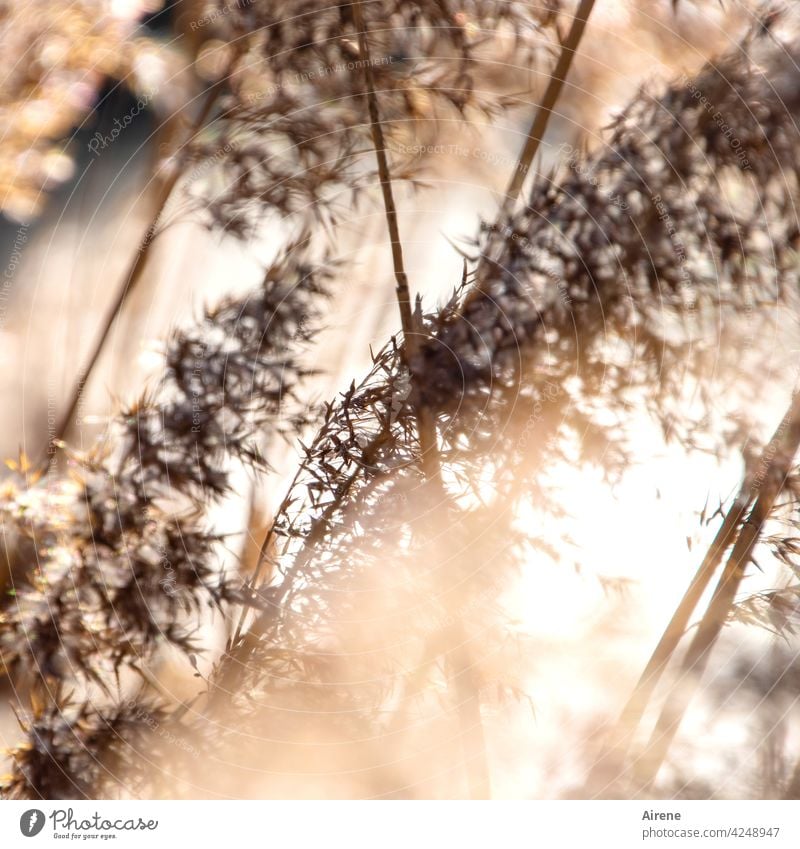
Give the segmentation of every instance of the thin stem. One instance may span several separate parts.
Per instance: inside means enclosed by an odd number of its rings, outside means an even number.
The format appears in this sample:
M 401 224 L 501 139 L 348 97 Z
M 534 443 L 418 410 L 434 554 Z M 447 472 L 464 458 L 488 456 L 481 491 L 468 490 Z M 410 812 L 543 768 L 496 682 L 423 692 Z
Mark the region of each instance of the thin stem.
M 600 777 L 608 768 L 618 770 L 624 759 L 654 690 L 675 652 L 687 628 L 690 618 L 723 558 L 725 551 L 733 541 L 743 516 L 754 498 L 751 477 L 746 475 L 733 503 L 727 512 L 702 562 L 652 653 L 611 735 L 611 741 L 595 767 L 589 779 L 590 787 L 594 782 L 594 776 Z
M 367 29 L 360 0 L 354 0 L 353 9 L 355 24 L 358 30 L 360 53 L 363 61 L 366 83 L 366 91 L 372 139 L 377 162 L 380 185 L 382 191 L 386 222 L 390 237 L 397 298 L 406 345 L 414 352 L 418 344 L 416 337 L 417 326 L 412 312 L 410 290 L 404 263 L 402 243 L 400 237 L 397 212 L 393 194 L 392 182 L 386 154 L 385 141 L 378 106 L 373 69 L 371 63 Z
M 404 339 L 403 352 L 411 378 L 411 399 L 418 428 L 422 469 L 428 483 L 443 501 L 445 496 L 441 480 L 441 466 L 435 420 L 424 403 L 420 389 L 423 378 L 418 373 L 418 354 L 424 331 L 419 310 L 412 312 L 410 290 L 404 262 L 396 208 L 377 98 L 366 23 L 361 0 L 354 0 L 352 6 L 363 66 L 371 133 L 375 152 L 387 226 L 390 238 L 397 297 Z M 451 685 L 458 713 L 462 746 L 471 798 L 486 798 L 490 796 L 490 784 L 478 689 L 473 678 L 473 665 L 465 640 L 462 624 L 459 620 L 453 628 L 445 650 Z
M 561 93 L 596 0 L 581 0 L 566 38 L 561 43 L 561 51 L 526 136 L 526 141 L 520 154 L 509 182 L 502 205 L 495 221 L 495 230 L 499 230 L 506 220 L 511 216 L 535 157 L 542 143 L 550 118 Z M 479 296 L 488 273 L 498 258 L 490 256 L 492 242 L 489 242 L 486 253 L 481 256 L 477 264 L 476 275 L 477 284 L 467 302 Z
M 518 198 L 535 156 L 541 145 L 553 110 L 560 96 L 564 84 L 594 5 L 595 0 L 581 0 L 566 38 L 562 43 L 561 50 L 555 67 L 551 74 L 543 96 L 527 135 L 526 141 L 507 188 L 502 211 L 503 216 L 510 214 Z
M 46 448 L 47 456 L 61 446 L 71 427 L 77 409 L 87 385 L 104 349 L 113 327 L 130 295 L 142 278 L 158 226 L 168 201 L 182 173 L 182 169 L 176 166 L 171 173 L 160 185 L 154 214 L 127 269 L 117 296 L 107 313 L 100 332 L 90 353 L 87 361 L 72 389 L 66 408 L 59 418 Z M 200 111 L 190 129 L 187 143 L 202 128 L 221 92 L 232 67 L 234 63 L 209 90 Z
M 367 31 L 361 0 L 354 0 L 353 5 L 354 20 L 358 33 L 360 53 L 363 62 L 370 127 L 377 164 L 387 227 L 390 239 L 397 298 L 404 340 L 404 356 L 412 378 L 412 402 L 418 425 L 422 465 L 428 479 L 434 482 L 441 481 L 440 462 L 434 421 L 421 399 L 419 388 L 420 381 L 415 374 L 416 361 L 424 331 L 420 315 L 414 314 L 408 278 L 405 268 L 396 207 L 390 170 L 386 154 L 386 147 L 379 110 Z
M 760 490 L 752 510 L 740 531 L 707 610 L 682 662 L 680 678 L 673 684 L 641 760 L 640 773 L 643 788 L 647 789 L 655 778 L 664 760 L 710 658 L 711 651 L 725 624 L 735 601 L 735 597 L 763 528 L 770 515 L 783 488 L 800 443 L 800 393 L 797 393 L 771 441 L 762 453 L 761 466 L 754 479 L 754 487 Z

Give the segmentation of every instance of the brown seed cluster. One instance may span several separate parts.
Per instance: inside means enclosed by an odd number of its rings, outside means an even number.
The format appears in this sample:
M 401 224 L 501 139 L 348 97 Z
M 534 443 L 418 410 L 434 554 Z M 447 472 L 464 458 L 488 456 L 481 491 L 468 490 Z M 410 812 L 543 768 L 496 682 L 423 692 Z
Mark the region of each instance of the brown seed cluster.
M 363 82 L 365 58 L 360 56 L 351 3 L 269 1 L 228 7 L 214 19 L 226 41 L 227 60 L 220 63 L 228 71 L 229 92 L 215 121 L 193 150 L 200 161 L 214 162 L 222 177 L 208 207 L 215 222 L 229 231 L 244 234 L 268 211 L 332 219 L 376 179 L 371 166 L 368 121 Z M 453 8 L 442 2 L 381 0 L 364 5 L 371 46 L 370 66 L 380 97 L 385 136 L 394 142 L 417 138 L 444 118 L 462 117 L 471 110 L 491 114 L 508 104 L 497 93 L 482 89 L 481 81 L 494 64 L 480 62 L 490 46 L 520 60 L 531 56 L 556 19 L 559 3 L 523 4 L 476 0 Z M 400 153 L 402 144 L 394 144 L 393 177 L 415 181 L 420 161 Z
M 411 364 L 401 339 L 392 339 L 374 358 L 370 374 L 327 406 L 263 547 L 265 580 L 253 588 L 217 573 L 213 564 L 218 538 L 202 527 L 203 508 L 227 492 L 230 458 L 260 464 L 261 433 L 271 431 L 304 373 L 296 352 L 311 341 L 316 307 L 336 269 L 314 269 L 298 244 L 271 267 L 253 297 L 227 301 L 169 343 L 166 378 L 158 390 L 119 417 L 106 447 L 79 461 L 79 517 L 47 531 L 48 547 L 34 583 L 20 590 L 0 621 L 0 645 L 6 665 L 37 669 L 26 745 L 15 752 L 9 795 L 108 793 L 110 775 L 128 787 L 153 788 L 134 755 L 140 732 L 160 729 L 165 740 L 202 739 L 202 750 L 253 771 L 264 764 L 256 733 L 277 745 L 301 739 L 309 713 L 321 718 L 336 741 L 391 745 L 383 708 L 399 688 L 403 707 L 420 689 L 407 664 L 422 655 L 422 675 L 441 676 L 452 634 L 479 651 L 475 674 L 481 688 L 494 679 L 485 658 L 509 649 L 495 597 L 523 558 L 512 506 L 524 497 L 558 510 L 546 476 L 547 463 L 560 458 L 600 462 L 612 472 L 626 464 L 627 434 L 619 419 L 635 404 L 650 409 L 668 432 L 694 445 L 700 423 L 674 403 L 687 374 L 705 381 L 703 346 L 726 320 L 757 302 L 796 304 L 796 255 L 797 72 L 790 55 L 760 34 L 738 51 L 655 96 L 643 91 L 616 119 L 602 147 L 538 178 L 519 213 L 481 230 L 473 266 L 447 305 L 421 319 L 426 338 Z M 362 106 L 360 90 L 348 82 L 340 104 L 336 79 L 288 84 L 299 73 L 344 59 L 356 48 L 349 5 L 275 4 L 243 5 L 225 23 L 256 35 L 247 49 L 269 59 L 278 88 L 243 112 L 246 90 L 235 91 L 231 121 L 252 130 L 250 141 L 230 141 L 236 193 L 217 208 L 226 225 L 239 229 L 244 202 L 292 212 L 292 176 L 330 163 L 341 183 L 341 157 L 358 148 L 348 131 Z M 257 608 L 211 675 L 206 702 L 190 719 L 181 713 L 112 696 L 113 677 L 165 641 L 190 654 L 192 614 L 203 606 L 230 602 Z M 459 111 L 468 92 L 473 32 L 441 3 L 374 3 L 375 57 L 429 55 L 442 37 L 452 56 L 447 77 L 433 75 L 430 89 Z M 436 421 L 441 479 L 433 482 L 422 473 L 415 401 Z M 407 85 L 375 69 L 389 115 L 411 115 Z M 285 187 L 262 147 L 273 115 L 288 159 Z M 59 687 L 76 675 L 106 697 L 71 701 Z M 308 110 L 336 140 L 333 159 L 321 126 L 287 119 Z M 513 4 L 475 3 L 478 22 Z M 332 111 L 310 108 L 321 91 L 334 100 Z M 191 771 L 185 746 L 170 767 Z M 286 419 L 287 431 L 297 435 L 303 411 Z M 47 759 L 63 768 L 56 781 L 47 772 Z M 315 204 L 324 180 L 304 196 Z M 727 422 L 723 440 L 742 424 Z
M 266 437 L 286 426 L 294 430 L 300 422 L 290 398 L 305 372 L 298 359 L 313 331 L 317 305 L 332 269 L 316 267 L 306 257 L 306 242 L 292 244 L 266 271 L 261 286 L 244 298 L 230 299 L 207 311 L 199 325 L 175 333 L 166 351 L 167 371 L 159 388 L 119 415 L 111 430 L 109 443 L 72 462 L 79 490 L 61 515 L 31 526 L 24 511 L 12 509 L 26 498 L 48 498 L 44 480 L 34 475 L 32 489 L 14 493 L 5 513 L 38 545 L 37 568 L 28 585 L 18 586 L 0 618 L 0 644 L 4 667 L 29 686 L 33 717 L 27 724 L 32 743 L 14 752 L 15 772 L 7 791 L 14 795 L 42 792 L 40 759 L 48 752 L 57 763 L 80 763 L 80 776 L 61 776 L 66 783 L 80 779 L 80 787 L 97 786 L 117 779 L 92 761 L 85 735 L 108 734 L 110 746 L 130 744 L 115 728 L 136 726 L 137 703 L 118 697 L 119 675 L 141 662 L 145 666 L 157 647 L 170 644 L 191 655 L 197 610 L 227 602 L 253 603 L 238 577 L 221 574 L 218 562 L 220 537 L 207 528 L 204 518 L 209 505 L 229 491 L 230 463 L 235 460 L 262 467 L 261 451 Z M 90 688 L 84 700 L 70 706 L 68 686 Z

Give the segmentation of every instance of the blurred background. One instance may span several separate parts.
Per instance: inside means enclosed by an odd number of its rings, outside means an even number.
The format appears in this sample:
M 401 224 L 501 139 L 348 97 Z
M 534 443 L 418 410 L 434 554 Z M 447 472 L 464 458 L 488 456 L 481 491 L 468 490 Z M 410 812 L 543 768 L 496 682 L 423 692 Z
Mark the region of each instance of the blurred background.
M 5 271 L 0 306 L 0 452 L 4 458 L 42 458 L 115 302 L 175 164 L 171 158 L 220 72 L 216 55 L 225 8 L 194 0 L 162 4 L 154 0 L 15 0 L 0 3 L 3 63 L 0 73 L 0 241 Z M 717 527 L 704 522 L 737 485 L 741 475 L 740 457 L 711 457 L 666 444 L 657 428 L 643 416 L 631 424 L 638 456 L 620 480 L 610 482 L 600 469 L 581 465 L 547 470 L 570 510 L 556 522 L 531 513 L 521 518 L 560 551 L 560 559 L 522 573 L 500 600 L 518 626 L 523 649 L 514 677 L 524 699 L 485 699 L 484 719 L 496 798 L 543 798 L 579 795 L 602 725 L 617 714 Z M 216 170 L 209 166 L 169 198 L 140 279 L 116 318 L 65 439 L 79 450 L 99 439 L 112 414 L 162 373 L 163 341 L 171 329 L 196 319 L 203 306 L 257 284 L 263 266 L 286 242 L 288 225 L 275 216 L 244 240 L 209 229 L 194 199 L 215 190 Z M 772 797 L 800 747 L 800 668 L 794 647 L 765 630 L 728 627 L 700 697 L 695 701 L 670 759 L 666 783 L 677 796 Z M 639 89 L 694 72 L 709 58 L 735 45 L 753 16 L 750 4 L 600 0 L 544 144 L 538 168 L 544 172 L 562 156 L 565 144 L 576 150 L 596 146 L 604 128 Z M 448 151 L 426 163 L 421 190 L 398 189 L 409 275 L 429 306 L 441 300 L 460 281 L 463 260 L 453 245 L 467 247 L 478 219 L 494 216 L 552 61 L 547 53 L 523 81 L 516 69 L 497 62 L 495 90 L 514 93 L 523 103 L 493 124 L 441 125 L 423 141 Z M 399 327 L 381 209 L 367 203 L 343 208 L 330 240 L 334 257 L 355 270 L 328 306 L 327 326 L 317 359 L 324 366 L 308 387 L 310 402 L 332 397 L 369 369 L 371 351 Z M 245 553 L 258 539 L 298 458 L 294 446 L 276 446 L 269 459 L 279 473 L 266 485 L 243 473 L 236 494 L 214 513 L 214 523 L 237 540 L 231 547 Z M 776 424 L 793 377 L 787 365 L 798 342 L 792 325 L 775 321 L 749 356 L 767 369 L 771 395 L 733 393 L 719 403 L 757 405 L 765 436 Z M 268 795 L 338 795 L 347 775 L 333 781 L 264 775 L 256 792 Z M 191 692 L 193 671 L 185 663 L 164 659 L 163 679 L 174 693 Z M 19 728 L 4 698 L 0 707 L 0 747 L 17 743 Z M 752 579 L 751 592 L 771 586 L 776 574 L 769 568 Z M 436 774 L 418 795 L 446 794 Z M 219 622 L 208 620 L 208 641 L 222 643 Z

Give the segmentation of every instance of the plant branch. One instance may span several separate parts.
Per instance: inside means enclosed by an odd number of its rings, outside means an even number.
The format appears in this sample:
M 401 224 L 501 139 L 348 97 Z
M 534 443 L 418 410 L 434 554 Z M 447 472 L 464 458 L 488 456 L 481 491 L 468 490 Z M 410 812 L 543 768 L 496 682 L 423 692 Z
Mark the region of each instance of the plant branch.
M 762 531 L 783 488 L 800 443 L 800 393 L 797 393 L 768 446 L 762 451 L 760 467 L 753 480 L 753 489 L 759 492 L 751 512 L 740 531 L 708 607 L 682 662 L 680 679 L 673 684 L 640 762 L 639 773 L 644 790 L 648 788 L 657 775 L 710 658 L 711 651 L 725 624 L 735 601 L 735 597 Z
M 411 377 L 413 406 L 418 425 L 421 453 L 421 462 L 427 478 L 433 483 L 441 482 L 441 472 L 435 425 L 432 417 L 421 401 L 419 389 L 420 380 L 415 371 L 417 356 L 424 333 L 420 316 L 413 311 L 409 284 L 405 267 L 390 170 L 386 154 L 386 147 L 379 110 L 366 25 L 361 0 L 353 0 L 354 21 L 358 30 L 359 48 L 363 62 L 370 127 L 377 164 L 387 227 L 390 239 L 397 298 L 404 340 L 403 352 Z
M 412 387 L 411 401 L 418 427 L 422 468 L 427 480 L 442 495 L 440 463 L 435 422 L 428 409 L 420 401 L 419 386 L 424 377 L 415 373 L 418 352 L 424 337 L 424 329 L 418 313 L 412 309 L 412 299 L 404 259 L 390 169 L 388 162 L 362 5 L 361 1 L 353 3 L 354 21 L 358 30 L 359 46 L 364 67 L 366 96 L 370 125 L 391 248 L 397 298 L 405 343 L 401 352 L 411 375 Z M 476 685 L 472 678 L 472 664 L 463 639 L 463 625 L 456 623 L 441 649 L 457 702 L 472 795 L 478 797 L 489 796 L 488 772 Z M 571 30 L 563 44 L 562 53 L 529 134 L 529 139 L 516 170 L 524 176 L 539 144 L 531 141 L 531 137 L 541 138 L 561 89 L 593 3 L 582 2 Z M 241 614 L 221 665 L 212 701 L 233 689 L 240 670 L 245 666 L 260 638 L 277 612 L 277 605 L 260 613 L 248 629 L 244 631 L 245 610 Z M 251 587 L 257 586 L 275 532 L 271 529 L 264 540 Z M 299 556 L 301 564 L 307 560 L 318 533 L 311 532 L 312 538 L 305 539 Z M 327 525 L 327 518 L 324 514 L 314 528 L 322 533 Z M 286 498 L 291 497 L 292 485 Z
M 366 94 L 373 145 L 375 151 L 387 225 L 391 243 L 397 297 L 404 338 L 403 354 L 411 377 L 411 400 L 418 428 L 421 465 L 427 482 L 443 503 L 446 498 L 441 479 L 441 466 L 435 420 L 424 403 L 420 389 L 424 377 L 417 372 L 417 356 L 424 332 L 419 308 L 412 313 L 410 287 L 405 269 L 397 216 L 371 61 L 368 32 L 361 0 L 354 0 L 352 5 L 364 70 Z M 486 798 L 490 796 L 490 784 L 478 689 L 473 678 L 473 663 L 466 645 L 463 625 L 459 620 L 453 628 L 445 647 L 445 652 L 451 687 L 458 712 L 462 747 L 471 798 Z
M 691 616 L 714 575 L 727 549 L 733 542 L 743 517 L 754 498 L 751 476 L 746 474 L 741 486 L 723 520 L 702 562 L 652 653 L 611 734 L 610 742 L 596 764 L 589 779 L 590 787 L 609 768 L 616 771 L 616 778 L 620 775 L 619 771 L 654 690 L 686 631 Z
M 501 217 L 510 214 L 518 198 L 535 156 L 541 145 L 553 110 L 560 96 L 564 84 L 594 5 L 595 0 L 581 0 L 566 38 L 561 45 L 561 50 L 556 65 L 551 74 L 543 96 L 527 135 L 526 141 L 506 190 Z
M 418 343 L 415 333 L 418 329 L 412 312 L 410 290 L 404 263 L 402 243 L 400 238 L 398 220 L 390 172 L 387 159 L 385 141 L 379 112 L 367 32 L 360 0 L 354 0 L 353 5 L 354 20 L 358 31 L 360 53 L 363 61 L 366 84 L 366 94 L 373 145 L 377 161 L 380 185 L 382 191 L 386 222 L 390 237 L 397 297 L 406 344 L 414 350 Z
M 113 327 L 130 295 L 142 278 L 158 226 L 168 201 L 183 172 L 177 165 L 159 187 L 154 214 L 125 273 L 122 284 L 113 303 L 107 313 L 84 368 L 79 373 L 78 378 L 71 391 L 66 408 L 58 420 L 54 432 L 47 444 L 46 455 L 51 454 L 62 445 L 72 426 L 74 417 L 84 391 L 99 360 Z M 233 66 L 233 61 L 227 72 L 220 77 L 209 90 L 197 118 L 193 122 L 188 134 L 187 143 L 202 128 L 219 96 Z

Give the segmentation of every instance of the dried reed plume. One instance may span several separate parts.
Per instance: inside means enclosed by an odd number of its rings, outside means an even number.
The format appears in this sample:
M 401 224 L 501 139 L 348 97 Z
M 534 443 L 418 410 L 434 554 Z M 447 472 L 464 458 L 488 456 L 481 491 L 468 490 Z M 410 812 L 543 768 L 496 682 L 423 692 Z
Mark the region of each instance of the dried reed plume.
M 796 540 L 791 532 L 764 533 L 767 521 L 785 521 L 784 495 L 795 501 L 796 414 L 780 451 L 742 441 L 754 423 L 712 411 L 715 362 L 738 354 L 727 335 L 742 315 L 796 307 L 798 112 L 796 50 L 773 35 L 775 16 L 764 16 L 735 50 L 659 91 L 640 90 L 590 153 L 567 151 L 557 166 L 523 187 L 594 4 L 583 2 L 572 17 L 553 2 L 523 12 L 518 4 L 474 2 L 456 13 L 443 3 L 240 4 L 219 23 L 236 54 L 210 122 L 187 143 L 192 156 L 220 158 L 226 189 L 206 200 L 215 224 L 244 236 L 264 214 L 298 217 L 332 211 L 332 200 L 378 181 L 389 237 L 402 330 L 373 355 L 369 373 L 316 411 L 302 392 L 306 358 L 345 270 L 324 258 L 307 230 L 268 268 L 258 291 L 208 310 L 197 325 L 171 336 L 162 383 L 118 416 L 105 438 L 85 456 L 69 453 L 71 478 L 55 485 L 21 459 L 3 500 L 4 526 L 19 540 L 30 540 L 37 560 L 0 617 L 0 655 L 25 704 L 20 714 L 27 741 L 15 750 L 5 793 L 14 798 L 192 794 L 202 764 L 231 764 L 202 776 L 203 793 L 223 796 L 232 780 L 245 796 L 260 793 L 259 773 L 272 765 L 307 774 L 326 745 L 341 755 L 342 770 L 364 775 L 358 791 L 377 796 L 413 795 L 417 766 L 403 750 L 412 712 L 423 719 L 438 696 L 458 714 L 459 747 L 430 756 L 455 774 L 453 795 L 491 795 L 481 714 L 490 686 L 504 697 L 524 697 L 512 670 L 525 663 L 525 650 L 497 599 L 518 572 L 553 552 L 519 525 L 526 504 L 554 516 L 563 509 L 546 473 L 559 463 L 593 462 L 619 477 L 630 461 L 630 412 L 644 409 L 686 448 L 767 457 L 766 482 L 755 492 L 748 479 L 699 575 L 704 587 L 732 544 L 725 572 L 681 671 L 699 670 L 736 607 L 736 589 L 761 536 L 796 573 Z M 463 282 L 441 308 L 424 312 L 407 273 L 393 187 L 411 171 L 386 153 L 389 134 L 414 134 L 441 109 L 462 115 L 474 107 L 492 115 L 477 83 L 488 38 L 530 51 L 529 34 L 542 26 L 554 31 L 560 52 L 497 221 L 482 223 L 464 263 Z M 229 494 L 233 463 L 266 469 L 265 450 L 278 434 L 300 442 L 300 464 L 267 531 L 254 575 L 224 574 L 217 566 L 222 539 L 207 524 L 207 507 Z M 160 691 L 147 666 L 165 644 L 196 660 L 199 625 L 208 606 L 225 615 L 229 640 L 193 699 L 177 705 Z M 632 768 L 635 792 L 649 792 L 686 706 L 669 695 L 642 771 Z M 624 779 L 636 731 L 627 720 L 615 747 L 585 791 L 599 796 Z M 780 609 L 791 628 L 796 583 L 781 594 L 753 599 L 745 610 Z M 688 622 L 681 607 L 654 667 L 663 672 Z M 649 689 L 635 698 L 635 727 L 652 694 Z M 688 384 L 697 385 L 700 407 L 685 404 Z M 40 498 L 49 511 L 24 510 Z

